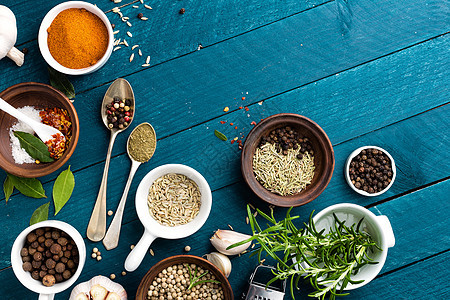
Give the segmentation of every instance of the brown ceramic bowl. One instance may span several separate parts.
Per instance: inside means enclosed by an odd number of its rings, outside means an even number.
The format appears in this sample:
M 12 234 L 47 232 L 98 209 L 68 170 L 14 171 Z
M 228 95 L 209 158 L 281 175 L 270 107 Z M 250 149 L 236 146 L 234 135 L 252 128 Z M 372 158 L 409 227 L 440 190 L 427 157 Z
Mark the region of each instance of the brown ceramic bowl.
M 8 88 L 0 93 L 0 97 L 10 104 L 14 107 L 18 108 L 26 106 L 33 106 L 39 108 L 53 108 L 55 107 L 67 110 L 70 116 L 72 123 L 72 136 L 70 144 L 68 148 L 61 158 L 51 163 L 43 163 L 39 164 L 31 163 L 17 164 L 12 156 L 9 133 L 9 128 L 18 120 L 0 110 L 0 167 L 9 173 L 20 177 L 33 178 L 44 176 L 49 174 L 60 168 L 72 155 L 76 147 L 79 136 L 79 120 L 75 108 L 68 98 L 63 93 L 48 85 L 40 83 L 29 82 L 15 85 Z
M 331 142 L 321 127 L 311 120 L 303 116 L 289 113 L 283 113 L 270 116 L 258 123 L 249 133 L 244 144 L 241 156 L 241 169 L 244 179 L 250 188 L 258 197 L 267 202 L 276 206 L 287 207 L 304 205 L 318 197 L 324 190 L 331 179 L 335 164 L 334 153 Z M 304 190 L 297 194 L 289 196 L 282 196 L 271 192 L 264 188 L 256 179 L 253 170 L 252 161 L 256 148 L 259 144 L 262 137 L 267 135 L 271 131 L 285 126 L 289 126 L 296 129 L 299 134 L 308 138 L 314 151 L 314 157 L 315 173 L 312 182 Z
M 196 256 L 188 255 L 177 255 L 165 259 L 160 261 L 153 266 L 146 274 L 143 278 L 137 290 L 136 296 L 135 300 L 146 300 L 150 284 L 158 274 L 166 268 L 175 264 L 182 264 L 184 263 L 195 264 L 203 268 L 208 270 L 215 276 L 217 280 L 221 282 L 225 300 L 234 300 L 232 289 L 229 282 L 223 273 L 214 265 L 205 259 Z

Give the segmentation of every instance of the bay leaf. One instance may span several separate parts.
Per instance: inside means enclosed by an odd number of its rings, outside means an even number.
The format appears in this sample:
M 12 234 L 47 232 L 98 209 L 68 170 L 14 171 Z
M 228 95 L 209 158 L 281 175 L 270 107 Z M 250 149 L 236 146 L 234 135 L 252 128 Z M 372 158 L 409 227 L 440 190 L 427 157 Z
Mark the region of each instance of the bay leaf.
M 48 67 L 48 68 L 50 83 L 53 87 L 57 89 L 63 93 L 70 99 L 76 98 L 75 97 L 75 90 L 73 85 L 72 84 L 65 75 L 50 67 Z
M 9 199 L 13 192 L 14 188 L 14 186 L 10 178 L 7 176 L 5 179 L 3 186 L 4 196 L 5 194 L 6 203 L 7 203 Z
M 227 137 L 222 133 L 217 130 L 214 131 L 215 136 L 219 138 L 219 139 L 223 141 L 227 141 Z
M 24 178 L 20 177 L 10 174 L 8 174 L 8 176 L 12 182 L 12 183 L 16 189 L 24 195 L 29 197 L 36 198 L 46 198 L 45 191 L 43 188 L 42 184 L 38 179 L 34 178 Z
M 48 220 L 49 207 L 50 203 L 51 202 L 47 202 L 36 209 L 33 213 L 30 219 L 30 226 L 39 222 L 43 221 Z
M 33 158 L 42 162 L 52 162 L 55 160 L 50 157 L 50 153 L 47 145 L 43 141 L 31 134 L 24 132 L 19 131 L 15 131 L 14 134 L 19 140 L 21 147 Z
M 61 173 L 57 178 L 53 186 L 53 198 L 55 209 L 55 217 L 57 214 L 67 202 L 70 198 L 72 194 L 75 184 L 74 176 L 70 169 L 70 165 L 69 168 Z

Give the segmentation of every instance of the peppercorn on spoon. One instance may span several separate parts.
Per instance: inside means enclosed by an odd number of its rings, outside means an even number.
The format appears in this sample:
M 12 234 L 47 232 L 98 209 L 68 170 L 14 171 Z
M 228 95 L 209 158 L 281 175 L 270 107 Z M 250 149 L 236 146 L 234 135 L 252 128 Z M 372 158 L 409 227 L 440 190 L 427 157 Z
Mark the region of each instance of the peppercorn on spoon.
M 107 250 L 111 250 L 117 247 L 119 241 L 123 214 L 129 190 L 131 183 L 136 172 L 138 168 L 141 164 L 146 162 L 151 159 L 153 155 L 156 148 L 156 135 L 153 127 L 148 123 L 142 123 L 135 128 L 130 135 L 127 141 L 127 153 L 132 163 L 128 179 L 120 202 L 113 219 L 103 240 L 103 244 Z M 151 133 L 150 138 L 154 145 L 148 153 L 148 155 L 140 161 L 134 158 L 132 154 L 130 154 L 130 141 L 133 137 L 135 133 L 138 133 L 138 130 L 143 127 L 148 127 Z M 139 139 L 142 139 L 142 136 L 135 136 Z M 148 145 L 142 145 L 146 147 Z
M 121 128 L 112 128 L 108 127 L 106 108 L 107 104 L 111 102 L 116 97 L 123 99 L 127 99 L 131 100 L 131 108 L 135 111 L 135 100 L 133 91 L 131 86 L 127 80 L 118 77 L 111 85 L 106 92 L 102 103 L 101 116 L 104 123 L 111 133 L 103 175 L 97 199 L 88 225 L 87 230 L 87 236 L 91 241 L 98 242 L 104 238 L 106 230 L 106 200 L 107 180 L 111 155 L 114 142 L 118 134 L 129 127 L 134 118 L 130 119 L 128 126 Z
M 57 129 L 51 126 L 36 121 L 19 111 L 4 100 L 0 97 L 0 109 L 19 120 L 25 123 L 31 127 L 42 141 L 45 142 L 49 141 L 53 139 L 55 135 L 60 135 L 65 138 L 63 134 Z

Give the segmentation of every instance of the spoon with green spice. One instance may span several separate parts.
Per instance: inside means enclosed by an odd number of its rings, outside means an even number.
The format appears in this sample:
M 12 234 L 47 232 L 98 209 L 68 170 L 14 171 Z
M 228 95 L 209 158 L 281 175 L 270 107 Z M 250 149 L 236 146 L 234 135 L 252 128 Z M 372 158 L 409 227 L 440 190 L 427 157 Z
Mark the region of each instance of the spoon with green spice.
M 127 142 L 127 153 L 132 162 L 132 163 L 128 179 L 120 202 L 114 217 L 103 240 L 103 243 L 106 249 L 109 250 L 116 248 L 118 245 L 120 234 L 122 218 L 127 197 L 132 180 L 139 166 L 143 163 L 147 162 L 153 155 L 156 148 L 156 135 L 153 127 L 148 123 L 140 123 L 131 133 Z
M 118 77 L 111 85 L 106 92 L 102 103 L 101 114 L 104 125 L 110 130 L 110 138 L 104 170 L 97 198 L 87 229 L 87 236 L 91 241 L 98 242 L 104 237 L 106 230 L 106 200 L 107 180 L 112 150 L 116 136 L 121 132 L 128 128 L 134 118 L 130 120 L 126 127 L 119 128 L 113 127 L 109 127 L 107 108 L 110 103 L 115 99 L 128 99 L 131 103 L 130 107 L 135 111 L 135 100 L 133 91 L 131 86 L 127 80 Z

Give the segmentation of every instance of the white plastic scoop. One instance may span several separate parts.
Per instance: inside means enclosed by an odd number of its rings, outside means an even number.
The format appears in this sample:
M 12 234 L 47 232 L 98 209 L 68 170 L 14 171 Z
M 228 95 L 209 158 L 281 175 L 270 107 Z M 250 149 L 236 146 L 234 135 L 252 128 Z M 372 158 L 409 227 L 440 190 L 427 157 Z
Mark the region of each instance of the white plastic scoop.
M 26 123 L 28 125 L 33 129 L 40 139 L 44 142 L 54 139 L 53 135 L 58 134 L 65 138 L 61 132 L 55 128 L 45 124 L 39 122 L 32 119 L 26 115 L 19 111 L 4 100 L 0 97 L 0 109 L 19 120 Z

